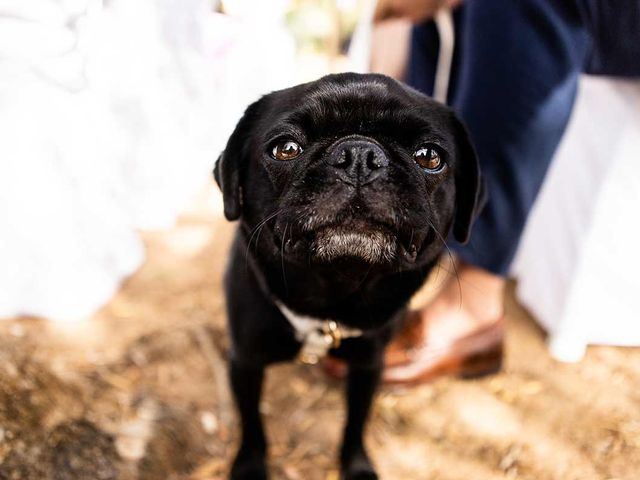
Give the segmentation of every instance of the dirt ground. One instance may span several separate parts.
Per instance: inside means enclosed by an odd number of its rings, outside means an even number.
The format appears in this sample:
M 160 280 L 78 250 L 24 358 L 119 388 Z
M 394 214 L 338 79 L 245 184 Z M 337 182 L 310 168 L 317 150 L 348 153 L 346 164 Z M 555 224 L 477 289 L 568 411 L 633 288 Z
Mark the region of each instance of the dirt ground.
M 149 260 L 99 313 L 85 322 L 53 322 L 29 318 L 0 321 L 0 479 L 69 479 L 209 480 L 224 479 L 238 434 L 223 366 L 227 348 L 221 283 L 227 246 L 233 230 L 207 201 L 200 201 L 170 231 L 145 235 Z M 640 480 L 640 349 L 592 348 L 579 365 L 558 364 L 546 354 L 543 334 L 509 294 L 507 308 L 508 334 L 505 372 L 487 379 L 468 381 L 443 379 L 421 387 L 380 393 L 366 439 L 383 480 Z M 262 408 L 270 441 L 270 466 L 274 480 L 338 480 L 335 457 L 344 414 L 340 382 L 329 381 L 319 368 L 285 364 L 269 370 Z

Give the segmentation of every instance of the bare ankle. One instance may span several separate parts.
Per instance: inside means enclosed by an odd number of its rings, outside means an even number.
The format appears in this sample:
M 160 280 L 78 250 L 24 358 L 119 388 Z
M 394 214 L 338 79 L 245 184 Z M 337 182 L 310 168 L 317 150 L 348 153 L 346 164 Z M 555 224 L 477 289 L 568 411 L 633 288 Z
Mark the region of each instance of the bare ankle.
M 457 266 L 456 273 L 444 286 L 431 302 L 422 309 L 421 313 L 424 320 L 434 329 L 439 330 L 435 323 L 447 331 L 449 335 L 459 330 L 461 334 L 493 323 L 503 316 L 503 299 L 506 282 L 504 278 L 473 265 L 461 263 Z

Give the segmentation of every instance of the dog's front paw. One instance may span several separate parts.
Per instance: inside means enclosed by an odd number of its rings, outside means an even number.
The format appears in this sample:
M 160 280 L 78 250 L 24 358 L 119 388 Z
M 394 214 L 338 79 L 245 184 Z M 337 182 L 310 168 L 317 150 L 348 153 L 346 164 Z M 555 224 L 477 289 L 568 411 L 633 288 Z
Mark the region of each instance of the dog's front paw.
M 342 480 L 378 480 L 378 477 L 372 464 L 365 454 L 361 454 L 354 457 L 343 465 L 342 470 Z
M 238 455 L 233 463 L 230 475 L 230 480 L 268 480 L 267 471 L 263 456 L 252 456 Z

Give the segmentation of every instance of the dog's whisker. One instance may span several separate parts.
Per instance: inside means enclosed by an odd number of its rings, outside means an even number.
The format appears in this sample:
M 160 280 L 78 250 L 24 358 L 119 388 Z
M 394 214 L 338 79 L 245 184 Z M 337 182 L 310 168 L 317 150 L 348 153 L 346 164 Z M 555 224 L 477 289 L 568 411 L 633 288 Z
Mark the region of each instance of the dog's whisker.
M 257 247 L 259 244 L 261 234 L 268 222 L 272 220 L 289 209 L 285 208 L 279 208 L 262 220 L 252 229 L 248 239 L 245 254 L 245 269 L 248 269 L 249 255 L 252 243 Z M 292 223 L 297 223 L 306 216 L 308 216 L 308 212 L 304 211 L 295 217 Z M 284 232 L 289 229 L 290 239 L 292 239 L 291 234 L 292 230 L 288 222 Z M 285 242 L 284 233 L 283 235 L 283 243 Z M 311 260 L 309 255 L 309 264 Z M 285 283 L 286 285 L 286 278 Z
M 440 233 L 430 221 L 429 222 L 430 226 L 445 248 L 446 250 L 454 270 L 458 288 L 459 300 L 459 309 L 463 308 L 462 307 L 462 290 L 459 275 L 457 269 L 456 263 L 453 255 L 447 243 Z
M 437 286 L 438 284 L 438 280 L 442 266 L 442 262 L 440 259 L 437 263 L 437 265 L 434 280 L 434 282 Z
M 251 246 L 251 242 L 253 238 L 253 234 L 247 245 L 246 251 L 245 254 L 245 269 L 247 269 L 248 268 L 249 256 Z M 257 248 L 258 248 L 260 235 L 265 225 L 261 225 L 256 231 L 255 243 L 254 244 L 257 250 Z
M 259 222 L 257 226 L 253 228 L 250 234 L 245 254 L 245 269 L 249 268 L 248 267 L 248 258 L 251 246 L 252 241 L 257 233 L 256 241 L 256 245 L 258 245 L 259 238 L 260 232 L 267 222 L 276 217 L 286 209 L 282 208 L 279 208 L 260 222 Z
M 283 279 L 284 287 L 286 295 L 288 296 L 288 286 L 286 278 L 285 264 L 284 255 L 284 247 L 285 245 L 286 233 L 289 225 L 288 222 L 285 226 L 283 233 L 281 245 L 281 263 Z
M 258 224 L 252 231 L 252 233 L 254 233 L 260 228 L 265 225 L 268 221 L 272 219 L 281 213 L 285 211 L 285 208 L 279 208 L 260 222 Z
M 459 279 L 461 285 L 464 284 L 466 288 L 467 287 L 471 288 L 480 293 L 486 293 L 483 289 L 479 288 L 477 284 L 463 279 Z M 456 271 L 449 270 L 449 269 L 444 266 L 443 267 L 439 261 L 438 266 L 438 272 L 440 269 L 444 271 L 447 275 L 452 276 L 456 275 Z
M 357 288 L 359 291 L 362 285 L 363 285 L 370 273 L 373 267 L 373 264 L 370 264 L 366 271 L 361 280 L 357 286 Z

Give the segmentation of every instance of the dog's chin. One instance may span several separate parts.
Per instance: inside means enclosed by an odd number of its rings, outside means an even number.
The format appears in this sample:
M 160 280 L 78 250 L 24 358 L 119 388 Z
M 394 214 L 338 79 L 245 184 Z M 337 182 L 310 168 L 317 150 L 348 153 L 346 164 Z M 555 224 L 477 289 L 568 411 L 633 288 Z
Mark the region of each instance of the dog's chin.
M 392 229 L 375 223 L 371 224 L 341 225 L 321 228 L 315 231 L 309 246 L 309 250 L 313 259 L 321 263 L 340 263 L 346 261 L 351 264 L 358 263 L 371 266 L 391 267 L 395 268 L 404 266 L 409 268 L 416 263 L 421 255 L 433 240 L 428 230 L 416 229 L 407 229 L 407 231 L 396 231 Z
M 415 267 L 421 260 L 434 238 L 430 230 L 422 227 L 408 225 L 397 228 L 374 219 L 337 219 L 322 224 L 306 222 L 300 230 L 290 225 L 294 222 L 283 221 L 285 227 L 277 224 L 272 232 L 274 252 L 288 262 L 302 265 L 321 264 L 354 268 L 361 266 L 368 269 L 372 267 L 389 268 L 393 270 Z
M 371 229 L 353 229 L 341 227 L 331 227 L 318 230 L 311 244 L 311 251 L 316 261 L 328 263 L 343 259 L 359 260 L 368 264 L 389 264 L 395 259 L 398 253 L 398 244 L 396 236 L 389 232 Z

